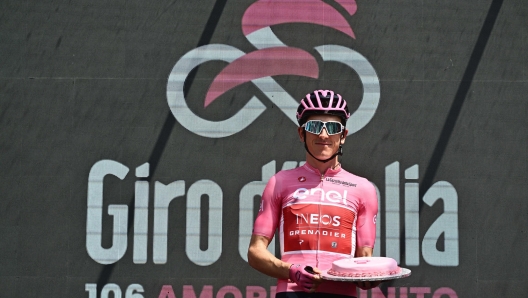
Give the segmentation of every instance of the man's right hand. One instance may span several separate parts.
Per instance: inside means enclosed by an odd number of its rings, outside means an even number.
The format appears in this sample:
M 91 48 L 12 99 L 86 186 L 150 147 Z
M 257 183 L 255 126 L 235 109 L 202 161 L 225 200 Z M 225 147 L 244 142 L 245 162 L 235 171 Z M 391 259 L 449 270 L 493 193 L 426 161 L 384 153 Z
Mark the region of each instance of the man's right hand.
M 289 276 L 290 280 L 294 282 L 302 288 L 306 292 L 311 292 L 315 291 L 314 282 L 315 274 L 311 272 L 309 272 L 305 269 L 306 265 L 296 264 L 291 264 L 289 271 Z

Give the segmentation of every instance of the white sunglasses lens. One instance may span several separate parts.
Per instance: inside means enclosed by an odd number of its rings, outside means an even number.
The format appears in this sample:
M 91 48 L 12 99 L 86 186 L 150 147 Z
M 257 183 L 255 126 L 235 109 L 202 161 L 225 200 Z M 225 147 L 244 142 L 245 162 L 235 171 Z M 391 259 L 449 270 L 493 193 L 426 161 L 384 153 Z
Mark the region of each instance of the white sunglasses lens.
M 311 133 L 316 134 L 320 134 L 324 125 L 325 124 L 321 121 L 316 121 L 312 120 L 307 122 L 306 121 L 305 128 L 306 130 Z
M 327 122 L 326 125 L 327 132 L 331 135 L 341 133 L 342 127 L 341 129 L 341 124 L 336 122 Z

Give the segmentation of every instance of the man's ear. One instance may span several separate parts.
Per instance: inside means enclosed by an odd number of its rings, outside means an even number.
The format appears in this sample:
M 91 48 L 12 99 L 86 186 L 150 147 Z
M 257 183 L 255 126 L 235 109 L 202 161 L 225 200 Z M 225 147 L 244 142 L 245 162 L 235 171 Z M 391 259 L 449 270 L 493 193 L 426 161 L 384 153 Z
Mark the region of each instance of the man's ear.
M 304 128 L 300 127 L 298 127 L 298 134 L 301 142 L 304 142 Z
M 348 134 L 348 130 L 345 129 L 341 135 L 340 142 L 342 144 L 346 143 L 345 142 L 346 137 Z

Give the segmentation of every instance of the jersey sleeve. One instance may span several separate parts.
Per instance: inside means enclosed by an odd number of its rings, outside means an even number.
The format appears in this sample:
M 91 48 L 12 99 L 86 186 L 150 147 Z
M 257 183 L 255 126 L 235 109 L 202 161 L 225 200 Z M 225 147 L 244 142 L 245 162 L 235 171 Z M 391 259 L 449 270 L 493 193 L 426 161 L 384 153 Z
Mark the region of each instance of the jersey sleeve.
M 272 239 L 279 224 L 280 218 L 281 208 L 281 204 L 277 189 L 277 179 L 276 174 L 270 178 L 263 192 L 260 205 L 259 211 L 256 218 L 253 228 L 253 235 L 259 235 L 264 236 L 270 239 Z
M 375 241 L 376 235 L 376 222 L 378 210 L 378 205 L 377 194 L 374 185 L 368 181 L 364 184 L 365 190 L 362 198 L 362 203 L 360 207 L 358 212 L 357 229 L 357 247 L 367 247 L 374 248 Z

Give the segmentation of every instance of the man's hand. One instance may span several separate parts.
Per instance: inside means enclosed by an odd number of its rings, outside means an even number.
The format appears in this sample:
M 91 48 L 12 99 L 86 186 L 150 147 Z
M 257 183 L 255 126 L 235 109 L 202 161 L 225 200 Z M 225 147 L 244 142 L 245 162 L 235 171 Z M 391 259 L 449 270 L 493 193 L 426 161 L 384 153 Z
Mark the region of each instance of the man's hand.
M 356 286 L 363 290 L 368 290 L 377 287 L 382 282 L 380 281 L 367 281 L 363 282 L 355 282 Z M 369 247 L 356 247 L 355 257 L 371 257 L 373 252 L 373 249 Z
M 357 282 L 354 284 L 358 285 L 356 286 L 363 290 L 368 290 L 377 287 L 382 282 L 380 281 L 366 281 L 362 282 Z
M 312 267 L 299 264 L 291 264 L 289 271 L 289 276 L 290 280 L 294 282 L 298 285 L 306 292 L 314 292 L 322 281 L 322 279 L 320 276 L 320 270 L 317 268 L 312 268 Z

